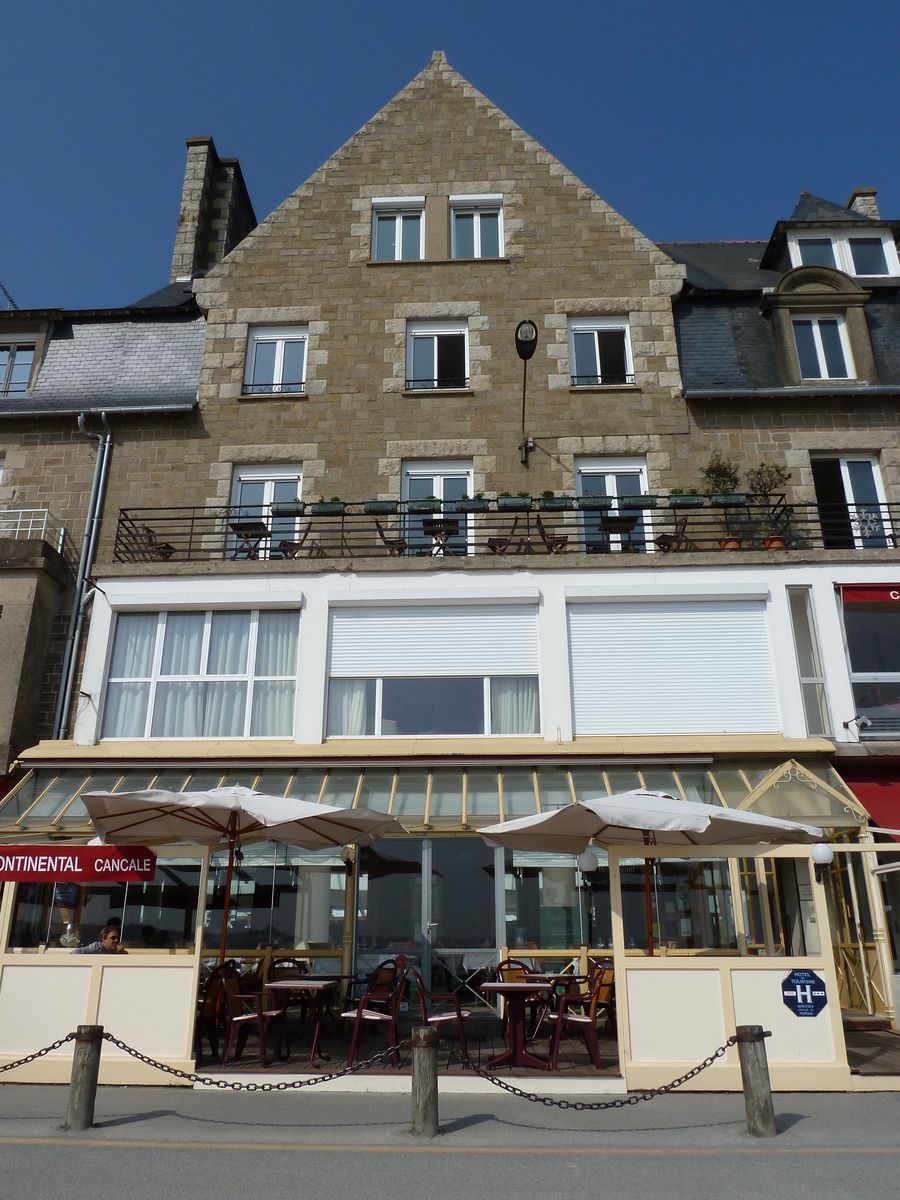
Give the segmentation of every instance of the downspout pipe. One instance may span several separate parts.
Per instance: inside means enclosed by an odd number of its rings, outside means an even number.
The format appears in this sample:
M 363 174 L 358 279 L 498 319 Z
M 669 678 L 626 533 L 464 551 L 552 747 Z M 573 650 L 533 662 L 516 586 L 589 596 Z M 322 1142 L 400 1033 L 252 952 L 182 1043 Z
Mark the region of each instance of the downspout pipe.
M 78 415 L 78 428 L 85 437 L 96 440 L 98 444 L 93 481 L 75 587 L 62 666 L 59 691 L 54 719 L 52 738 L 58 741 L 66 736 L 68 725 L 68 713 L 70 707 L 87 597 L 88 584 L 96 555 L 112 450 L 113 431 L 105 413 L 100 414 L 104 432 L 91 433 L 86 427 L 86 412 Z

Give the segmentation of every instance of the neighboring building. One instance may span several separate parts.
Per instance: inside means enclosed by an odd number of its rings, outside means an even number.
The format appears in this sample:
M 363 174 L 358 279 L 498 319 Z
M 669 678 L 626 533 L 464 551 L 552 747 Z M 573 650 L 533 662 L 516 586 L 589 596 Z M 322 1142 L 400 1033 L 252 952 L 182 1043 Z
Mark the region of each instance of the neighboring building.
M 32 770 L 2 811 L 4 837 L 87 836 L 79 793 L 87 788 L 246 786 L 333 803 L 391 809 L 411 835 L 340 857 L 261 847 L 247 851 L 235 888 L 229 947 L 245 954 L 268 944 L 363 967 L 399 950 L 418 956 L 427 974 L 464 989 L 506 951 L 616 957 L 622 1071 L 630 1086 L 662 1082 L 749 1013 L 776 1031 L 769 1054 L 778 1086 L 849 1087 L 837 1002 L 894 1016 L 882 898 L 859 853 L 844 852 L 832 874 L 838 969 L 822 931 L 829 917 L 804 850 L 782 857 L 667 857 L 654 868 L 653 939 L 665 954 L 649 958 L 643 865 L 611 855 L 583 875 L 568 856 L 495 851 L 476 835 L 480 826 L 637 785 L 825 825 L 836 837 L 865 838 L 867 815 L 834 766 L 900 731 L 880 666 L 845 661 L 843 632 L 851 606 L 898 584 L 896 543 L 898 335 L 892 309 L 897 261 L 892 224 L 807 200 L 767 245 L 654 246 L 435 55 L 430 65 L 257 228 L 235 162 L 218 159 L 208 139 L 191 142 L 170 289 L 173 307 L 158 314 L 179 366 L 150 357 L 155 390 L 182 379 L 169 411 L 153 415 L 147 398 L 115 419 L 86 639 L 61 740 L 42 740 L 19 757 Z M 169 876 L 137 899 L 113 883 L 63 905 L 49 886 L 20 892 L 3 907 L 11 953 L 90 933 L 119 907 L 127 940 L 152 923 L 194 964 L 219 943 L 223 872 L 200 853 L 181 848 L 163 865 Z M 833 1004 L 798 1043 L 780 997 L 785 964 L 823 971 Z M 710 501 L 701 471 L 714 453 L 747 469 L 780 464 L 791 471 L 789 486 Z M 16 461 L 18 498 L 30 504 L 45 486 L 57 425 L 35 425 Z M 538 350 L 526 365 L 525 421 L 516 333 L 525 319 L 537 325 Z M 177 988 L 160 1003 L 182 1029 L 190 1015 Z M 736 1086 L 736 1059 L 709 1072 L 708 1086 Z M 858 909 L 861 938 L 842 924 L 844 888 Z M 149 322 L 147 301 L 108 324 Z M 89 449 L 77 441 L 82 494 L 89 478 Z M 47 354 L 30 390 L 40 395 L 52 360 Z M 112 410 L 77 398 L 67 412 Z M 173 1063 L 190 1059 L 188 1044 L 165 1052 Z M 182 295 L 189 274 L 199 311 Z

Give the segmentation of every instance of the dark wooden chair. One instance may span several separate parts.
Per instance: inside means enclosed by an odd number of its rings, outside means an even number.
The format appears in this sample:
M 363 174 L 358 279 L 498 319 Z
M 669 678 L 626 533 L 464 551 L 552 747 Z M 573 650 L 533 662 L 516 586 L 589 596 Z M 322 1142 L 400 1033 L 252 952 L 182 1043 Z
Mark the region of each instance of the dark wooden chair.
M 514 539 L 519 519 L 516 515 L 512 526 L 509 531 L 508 535 L 493 535 L 488 537 L 487 542 L 488 551 L 495 554 L 502 554 L 506 552 Z
M 398 1042 L 397 1020 L 406 982 L 406 972 L 400 972 L 396 979 L 392 990 L 386 999 L 383 993 L 374 993 L 367 991 L 359 1001 L 356 1008 L 342 1013 L 343 1018 L 354 1022 L 347 1062 L 349 1068 L 359 1057 L 359 1046 L 363 1030 L 367 1025 L 381 1028 L 385 1048 L 391 1051 L 390 1057 L 394 1067 L 400 1067 L 399 1057 L 395 1048 Z
M 302 549 L 309 535 L 312 522 L 308 521 L 303 531 L 302 529 L 297 540 L 290 540 L 284 539 L 279 541 L 277 549 L 284 558 L 293 559 L 297 557 Z
M 249 1033 L 255 1031 L 258 1035 L 261 1065 L 265 1069 L 268 1065 L 266 1057 L 266 1033 L 269 1026 L 274 1027 L 277 1035 L 276 1054 L 281 1052 L 282 1037 L 286 1034 L 283 1011 L 280 1006 L 266 1011 L 263 1006 L 263 996 L 261 992 L 246 994 L 241 992 L 239 979 L 235 976 L 225 976 L 223 980 L 223 992 L 226 1033 L 225 1047 L 222 1059 L 222 1067 L 226 1064 L 231 1049 L 236 1040 L 235 1060 L 240 1058 Z
M 536 514 L 536 522 L 540 536 L 549 553 L 554 554 L 558 554 L 566 552 L 568 539 L 568 535 L 552 535 L 548 533 L 539 514 Z
M 456 1022 L 463 1061 L 467 1062 L 469 1057 L 465 1032 L 465 1022 L 471 1014 L 468 1010 L 462 1010 L 458 994 L 453 992 L 440 992 L 427 990 L 418 971 L 411 969 L 410 976 L 416 987 L 423 1021 L 439 1030 L 448 1023 Z M 450 1004 L 450 1008 L 434 1007 Z
M 375 522 L 375 526 L 381 541 L 387 550 L 390 556 L 396 557 L 405 554 L 407 547 L 407 542 L 403 537 L 399 536 L 394 537 L 387 534 L 380 521 L 376 517 Z
M 606 970 L 593 973 L 587 993 L 575 992 L 565 993 L 558 997 L 556 1011 L 547 1013 L 547 1020 L 554 1024 L 550 1047 L 550 1065 L 552 1070 L 557 1070 L 560 1042 L 567 1031 L 575 1032 L 582 1038 L 589 1053 L 593 1064 L 598 1070 L 602 1069 L 596 1026 L 596 1019 L 599 1012 L 606 1008 L 606 1003 L 601 1000 L 606 972 Z
M 686 536 L 687 518 L 683 517 L 676 519 L 672 532 L 663 533 L 654 539 L 655 545 L 665 553 L 675 550 L 680 550 L 686 547 L 697 549 L 696 544 Z
M 169 561 L 175 553 L 175 547 L 169 543 L 160 541 L 154 530 L 145 525 L 142 531 L 144 539 L 152 561 Z

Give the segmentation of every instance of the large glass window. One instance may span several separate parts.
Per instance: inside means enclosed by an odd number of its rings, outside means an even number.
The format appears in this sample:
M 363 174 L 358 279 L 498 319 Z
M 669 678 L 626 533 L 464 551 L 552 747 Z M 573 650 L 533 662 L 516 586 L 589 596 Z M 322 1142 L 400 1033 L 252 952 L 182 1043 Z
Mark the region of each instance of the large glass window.
M 28 344 L 14 343 L 0 344 L 0 395 L 11 395 L 24 393 L 27 389 L 35 352 L 35 343 Z
M 628 322 L 627 318 L 572 319 L 569 324 L 569 333 L 571 381 L 574 386 L 594 386 L 621 385 L 634 382 Z
M 472 494 L 472 463 L 448 460 L 444 461 L 405 462 L 403 466 L 402 489 L 403 499 L 408 502 L 404 518 L 403 530 L 407 554 L 412 555 L 428 555 L 434 552 L 439 541 L 441 553 L 464 554 L 469 550 L 471 516 L 461 513 L 457 514 L 456 501 Z M 416 502 L 436 500 L 433 511 L 422 513 L 416 511 Z M 430 523 L 437 518 L 442 523 L 438 528 Z M 440 529 L 439 538 L 435 534 L 435 528 Z
M 573 855 L 505 850 L 506 945 L 515 952 L 531 949 L 560 949 L 585 945 L 595 948 L 612 948 L 608 862 L 604 851 L 597 851 L 598 867 L 587 874 L 580 871 Z
M 195 936 L 201 864 L 196 860 L 158 858 L 153 883 L 120 883 L 112 881 L 86 885 L 74 883 L 27 883 L 18 885 L 15 903 L 15 912 L 9 946 L 14 947 L 36 947 L 40 945 L 70 949 L 96 941 L 104 925 L 117 924 L 121 931 L 121 940 L 126 949 L 156 949 L 164 951 L 192 946 Z
M 841 379 L 854 377 L 849 346 L 842 317 L 795 317 L 792 322 L 801 378 L 806 379 Z
M 807 731 L 810 736 L 828 736 L 831 730 L 825 687 L 825 681 L 820 658 L 812 607 L 810 589 L 805 587 L 787 588 Z
M 465 322 L 410 322 L 407 331 L 406 389 L 454 389 L 467 388 L 469 384 L 468 366 L 467 327 Z
M 236 524 L 247 533 L 247 523 L 254 520 L 264 527 L 262 534 L 239 536 L 230 528 L 228 550 L 230 558 L 281 558 L 292 555 L 301 532 L 301 520 L 297 513 L 279 511 L 278 506 L 293 505 L 300 499 L 302 484 L 302 469 L 298 466 L 248 466 L 235 468 L 232 485 L 230 526 Z
M 846 232 L 830 232 L 813 234 L 808 236 L 789 235 L 788 242 L 793 266 L 808 265 L 823 265 L 837 269 L 851 276 L 874 277 L 897 274 L 900 267 L 895 244 L 890 233 L 886 231 L 872 233 L 850 234 Z
M 104 704 L 101 737 L 113 738 L 287 737 L 292 733 L 299 634 L 299 613 L 293 610 L 122 613 L 117 616 Z
M 860 737 L 895 736 L 900 732 L 900 597 L 900 589 L 872 589 L 871 597 L 865 595 L 866 589 L 858 589 L 859 596 L 855 598 L 853 589 L 845 589 L 843 593 L 843 617 L 853 690 L 859 724 Z
M 305 389 L 306 370 L 307 328 L 256 328 L 250 332 L 245 370 L 244 394 L 291 393 L 302 393 Z
M 644 510 L 623 505 L 624 498 L 644 494 L 647 490 L 646 465 L 641 459 L 593 459 L 576 461 L 576 483 L 579 497 L 596 498 L 596 507 L 586 501 L 580 516 L 581 533 L 585 551 L 589 553 L 632 552 L 646 552 L 648 548 L 648 519 Z
M 453 258 L 479 258 L 500 257 L 502 253 L 501 212 L 500 197 L 451 197 L 451 254 Z
M 538 734 L 540 729 L 538 677 L 434 677 L 333 678 L 329 681 L 326 735 L 351 737 L 372 736 L 377 732 L 382 736 L 431 736 L 474 735 L 525 736 Z
M 825 548 L 887 548 L 890 529 L 890 514 L 885 504 L 884 492 L 876 460 L 870 456 L 854 455 L 838 458 L 812 458 L 811 463 L 820 525 Z
M 424 256 L 424 225 L 423 216 L 424 202 L 420 197 L 407 200 L 373 202 L 372 259 L 377 261 L 421 260 Z
M 625 945 L 630 949 L 646 949 L 648 944 L 647 919 L 648 907 L 654 927 L 654 944 L 672 950 L 738 950 L 727 860 L 690 861 L 657 859 L 649 861 L 649 875 L 643 859 L 621 861 L 621 873 Z

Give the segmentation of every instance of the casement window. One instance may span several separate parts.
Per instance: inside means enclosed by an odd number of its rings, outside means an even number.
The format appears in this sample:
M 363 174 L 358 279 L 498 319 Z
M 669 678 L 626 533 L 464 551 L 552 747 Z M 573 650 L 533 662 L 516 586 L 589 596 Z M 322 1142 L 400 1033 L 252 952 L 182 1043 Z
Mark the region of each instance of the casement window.
M 503 251 L 502 226 L 502 196 L 492 196 L 458 196 L 450 198 L 451 228 L 451 257 L 456 258 L 501 258 Z
M 245 394 L 301 393 L 305 391 L 308 330 L 302 327 L 295 328 L 275 327 L 252 329 L 249 336 L 243 390 Z
M 28 387 L 35 351 L 35 342 L 13 342 L 0 344 L 0 396 L 23 394 Z
M 407 328 L 406 389 L 460 389 L 469 387 L 467 326 L 465 322 L 450 321 L 446 322 L 410 322 Z
M 851 352 L 843 316 L 803 316 L 791 317 L 801 379 L 846 379 L 855 377 Z
M 831 728 L 825 685 L 825 680 L 819 652 L 810 587 L 788 587 L 787 591 L 807 732 L 809 736 L 830 736 Z
M 333 737 L 394 736 L 534 736 L 540 732 L 536 606 L 526 604 L 494 605 L 436 605 L 334 609 L 331 614 L 326 734 Z
M 639 458 L 599 459 L 575 460 L 577 496 L 598 499 L 598 506 L 593 508 L 586 502 L 579 515 L 582 542 L 586 553 L 647 552 L 650 538 L 648 510 L 623 506 L 624 498 L 647 493 L 646 463 Z
M 302 521 L 297 514 L 278 514 L 277 506 L 298 501 L 301 495 L 302 471 L 300 466 L 240 466 L 234 469 L 229 522 L 244 522 L 256 519 L 266 526 L 267 532 L 257 543 L 254 553 L 259 558 L 282 558 L 286 556 L 284 543 L 296 542 Z M 237 558 L 248 557 L 249 552 L 236 534 L 230 531 L 228 556 Z M 276 515 L 272 513 L 272 505 L 276 506 Z
M 897 737 L 900 732 L 900 586 L 844 586 L 840 593 L 846 646 L 860 738 Z
M 886 548 L 891 545 L 892 532 L 890 515 L 876 458 L 864 455 L 839 457 L 812 457 L 811 464 L 820 527 L 825 548 L 855 549 Z
M 888 231 L 868 232 L 857 234 L 842 232 L 830 232 L 789 235 L 788 242 L 792 266 L 811 265 L 823 265 L 837 269 L 851 276 L 866 277 L 892 276 L 900 274 L 900 261 L 895 243 Z
M 409 555 L 431 554 L 434 549 L 434 537 L 425 532 L 425 523 L 434 516 L 457 524 L 456 532 L 451 531 L 446 541 L 446 548 L 453 554 L 465 554 L 471 550 L 472 514 L 456 513 L 455 501 L 473 494 L 473 474 L 471 462 L 447 460 L 443 461 L 404 461 L 402 473 L 402 500 L 409 502 L 426 501 L 432 498 L 439 502 L 433 514 L 412 511 L 408 503 L 404 516 L 403 534 Z
M 781 728 L 767 627 L 765 600 L 747 597 L 721 600 L 663 599 L 647 602 L 637 593 L 631 598 L 569 605 L 569 635 L 575 735 L 660 735 L 776 732 Z
M 634 374 L 627 318 L 595 318 L 591 319 L 573 319 L 569 321 L 569 342 L 571 382 L 573 386 L 601 386 L 630 384 L 634 382 Z
M 373 219 L 372 234 L 372 261 L 399 261 L 420 260 L 424 258 L 424 197 L 392 198 L 372 200 Z
M 293 729 L 299 636 L 299 612 L 295 610 L 254 610 L 248 611 L 164 612 L 119 613 L 116 620 L 103 707 L 102 738 L 207 738 L 290 737 Z

